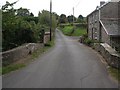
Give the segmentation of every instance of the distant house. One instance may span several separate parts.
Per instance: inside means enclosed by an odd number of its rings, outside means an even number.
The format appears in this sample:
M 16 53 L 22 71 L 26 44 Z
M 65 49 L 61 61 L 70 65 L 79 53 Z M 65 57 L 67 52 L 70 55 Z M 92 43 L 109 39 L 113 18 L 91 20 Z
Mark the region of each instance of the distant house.
M 88 26 L 88 38 L 94 40 L 96 40 L 100 42 L 106 43 L 117 50 L 120 49 L 120 0 L 119 0 L 112 2 L 113 1 L 109 2 L 100 2 L 100 6 L 95 9 L 97 10 L 95 10 L 87 16 Z

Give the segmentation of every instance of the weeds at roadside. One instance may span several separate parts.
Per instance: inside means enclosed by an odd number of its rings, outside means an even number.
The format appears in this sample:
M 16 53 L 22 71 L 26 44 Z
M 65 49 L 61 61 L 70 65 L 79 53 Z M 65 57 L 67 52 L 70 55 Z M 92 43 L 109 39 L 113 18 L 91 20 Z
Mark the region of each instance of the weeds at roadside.
M 110 68 L 108 69 L 111 76 L 114 78 L 120 83 L 120 70 L 112 67 L 108 67 Z
M 2 74 L 5 74 L 10 72 L 13 71 L 17 70 L 26 66 L 25 64 L 16 64 L 14 65 L 9 65 L 5 67 L 2 68 Z
M 63 34 L 64 34 L 68 36 L 81 36 L 87 33 L 87 29 L 82 27 L 81 28 L 77 28 L 77 26 L 74 31 L 75 32 L 71 32 L 73 31 L 73 26 L 65 26 L 62 30 Z

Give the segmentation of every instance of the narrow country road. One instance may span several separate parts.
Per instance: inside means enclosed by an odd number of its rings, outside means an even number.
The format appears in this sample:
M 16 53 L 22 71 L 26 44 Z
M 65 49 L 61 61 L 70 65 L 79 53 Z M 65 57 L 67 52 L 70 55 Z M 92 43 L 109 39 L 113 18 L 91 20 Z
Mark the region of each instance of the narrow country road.
M 106 67 L 101 61 L 99 55 L 97 55 L 95 51 L 94 51 L 88 47 L 81 44 L 76 40 L 69 37 L 65 36 L 58 30 L 56 30 L 56 43 L 55 47 L 39 58 L 23 69 L 11 73 L 3 76 L 3 88 L 117 88 L 118 86 L 109 76 L 107 72 Z

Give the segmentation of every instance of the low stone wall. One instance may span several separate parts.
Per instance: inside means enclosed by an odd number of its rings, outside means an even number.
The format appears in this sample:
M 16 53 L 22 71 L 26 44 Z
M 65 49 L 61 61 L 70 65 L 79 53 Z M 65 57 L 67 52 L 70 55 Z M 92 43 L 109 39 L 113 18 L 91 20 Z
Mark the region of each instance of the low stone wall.
M 50 37 L 50 32 L 45 32 L 44 37 L 44 39 L 42 43 L 31 43 L 25 44 L 23 45 L 8 51 L 6 51 L 2 53 L 0 53 L 0 56 L 2 56 L 2 65 L 5 66 L 17 61 L 26 57 L 30 54 L 37 50 L 38 49 L 43 48 L 44 47 L 44 43 L 45 44 L 49 41 Z
M 45 47 L 44 46 L 44 44 L 36 43 L 27 43 L 29 44 L 25 44 L 21 46 L 8 51 L 2 53 L 2 60 L 3 66 L 9 65 L 10 64 L 21 59 L 26 57 L 30 54 L 37 50 L 37 49 Z
M 120 54 L 118 53 L 112 48 L 107 44 L 106 43 L 103 43 L 99 44 L 94 44 L 94 49 L 99 52 L 100 52 L 100 53 L 105 59 L 108 64 L 109 65 L 116 68 L 120 68 Z

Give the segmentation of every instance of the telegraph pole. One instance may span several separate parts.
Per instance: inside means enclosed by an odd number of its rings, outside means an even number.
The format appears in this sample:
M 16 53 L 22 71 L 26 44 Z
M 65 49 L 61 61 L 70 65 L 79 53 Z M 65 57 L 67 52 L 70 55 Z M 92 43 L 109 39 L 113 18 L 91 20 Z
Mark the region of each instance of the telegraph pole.
M 73 8 L 73 34 L 74 32 L 74 6 Z
M 74 24 L 74 6 L 73 8 L 73 26 Z
M 52 39 L 52 0 L 50 0 L 50 42 Z

